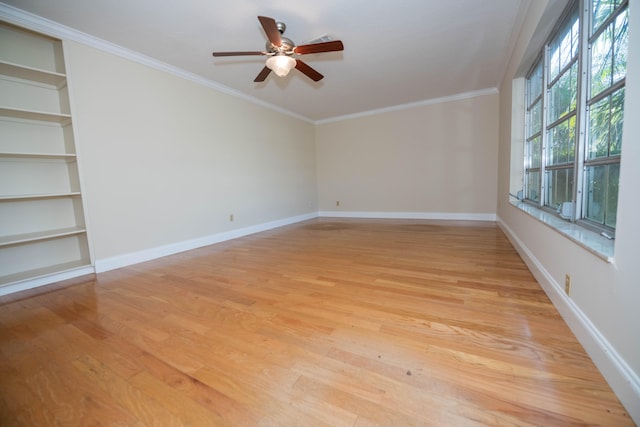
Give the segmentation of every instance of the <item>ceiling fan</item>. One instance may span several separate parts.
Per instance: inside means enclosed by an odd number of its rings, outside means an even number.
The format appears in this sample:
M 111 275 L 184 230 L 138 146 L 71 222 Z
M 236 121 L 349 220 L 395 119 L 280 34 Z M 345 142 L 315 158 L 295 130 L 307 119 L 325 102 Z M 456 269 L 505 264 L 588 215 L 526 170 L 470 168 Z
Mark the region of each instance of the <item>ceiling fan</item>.
M 295 68 L 316 82 L 322 79 L 324 76 L 304 62 L 294 57 L 294 55 L 300 55 L 344 50 L 343 44 L 340 40 L 336 40 L 302 45 L 298 46 L 291 40 L 282 36 L 286 29 L 286 25 L 269 17 L 257 16 L 268 38 L 265 51 L 212 52 L 214 57 L 257 55 L 264 55 L 269 57 L 266 61 L 266 65 L 253 81 L 256 82 L 263 82 L 273 70 L 278 76 L 283 77 L 287 75 L 291 69 Z

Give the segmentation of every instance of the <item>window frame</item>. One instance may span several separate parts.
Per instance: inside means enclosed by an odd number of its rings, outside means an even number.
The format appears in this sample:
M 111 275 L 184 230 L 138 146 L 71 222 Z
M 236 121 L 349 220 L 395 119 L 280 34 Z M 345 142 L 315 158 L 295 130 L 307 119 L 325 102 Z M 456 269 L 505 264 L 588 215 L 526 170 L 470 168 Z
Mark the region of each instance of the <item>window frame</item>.
M 608 98 L 610 115 L 614 96 L 622 96 L 624 105 L 624 90 L 626 83 L 626 70 L 623 77 L 616 81 L 612 72 L 612 83 L 594 95 L 591 94 L 592 74 L 592 47 L 602 33 L 610 29 L 615 30 L 615 24 L 625 12 L 628 16 L 629 0 L 617 0 L 608 17 L 600 22 L 598 28 L 592 28 L 593 16 L 593 0 L 572 0 L 565 8 L 525 77 L 523 192 L 522 201 L 545 211 L 560 215 L 560 207 L 549 206 L 553 194 L 549 193 L 550 174 L 561 170 L 571 171 L 573 183 L 568 195 L 571 209 L 570 215 L 563 218 L 597 232 L 613 236 L 615 232 L 615 217 L 613 227 L 608 225 L 606 215 L 610 210 L 605 203 L 610 203 L 608 193 L 612 189 L 606 184 L 602 223 L 587 218 L 590 199 L 587 169 L 591 168 L 590 173 L 595 173 L 595 167 L 606 165 L 609 174 L 611 165 L 619 167 L 622 153 L 611 155 L 612 119 L 609 115 L 607 157 L 588 158 L 590 146 L 590 114 L 593 106 Z M 551 132 L 564 124 L 569 125 L 573 116 L 575 121 L 573 140 L 573 161 L 563 163 L 551 162 Z M 576 104 L 572 109 L 570 99 L 568 110 L 552 119 L 550 112 L 551 92 L 565 75 L 572 82 L 570 73 L 575 64 L 576 68 L 575 96 Z M 566 63 L 562 64 L 562 51 L 559 55 L 558 69 L 552 80 L 550 71 L 552 43 L 556 43 L 559 50 L 565 38 L 569 35 L 569 46 L 573 53 L 573 21 L 577 15 L 578 28 L 577 54 L 572 54 Z M 530 90 L 540 66 L 542 70 L 541 93 L 532 100 Z M 540 123 L 536 124 L 537 132 L 531 132 L 532 114 L 537 101 L 541 101 Z M 538 136 L 540 140 L 539 165 L 532 165 L 533 156 L 530 151 L 534 141 Z M 612 71 L 616 68 L 616 41 L 614 35 L 610 49 Z M 537 199 L 530 198 L 532 189 L 537 191 Z M 538 183 L 531 181 L 537 172 Z M 620 117 L 624 122 L 624 106 Z

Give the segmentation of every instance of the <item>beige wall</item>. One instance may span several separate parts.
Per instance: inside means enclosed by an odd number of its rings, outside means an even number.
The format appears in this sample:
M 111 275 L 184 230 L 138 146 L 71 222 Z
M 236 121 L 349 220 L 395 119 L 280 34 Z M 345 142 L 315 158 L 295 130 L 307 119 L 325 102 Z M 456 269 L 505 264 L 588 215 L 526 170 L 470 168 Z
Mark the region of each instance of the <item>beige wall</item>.
M 619 200 L 615 246 L 615 263 L 608 263 L 593 255 L 551 229 L 510 205 L 508 196 L 511 169 L 512 131 L 512 80 L 520 75 L 518 71 L 523 57 L 546 6 L 553 5 L 553 1 L 532 2 L 500 92 L 500 143 L 498 197 L 498 216 L 503 225 L 510 233 L 534 273 L 570 326 L 587 350 L 636 421 L 640 422 L 640 317 L 640 259 L 638 247 L 640 238 L 638 183 L 640 183 L 640 122 L 635 118 L 640 117 L 640 13 L 631 13 L 628 67 Z M 562 289 L 565 273 L 572 276 L 571 298 L 566 297 Z M 631 0 L 630 10 L 640 6 L 640 0 Z
M 464 214 L 496 214 L 498 94 L 487 94 L 482 96 L 393 111 L 317 125 L 316 132 L 318 202 L 320 211 L 367 212 L 449 213 Z
M 96 260 L 142 251 L 243 227 L 247 227 L 317 211 L 316 202 L 314 131 L 311 124 L 222 93 L 187 80 L 74 42 L 65 42 L 65 52 L 70 77 L 82 177 L 88 205 L 89 230 Z M 233 212 L 236 221 L 230 223 L 229 216 Z

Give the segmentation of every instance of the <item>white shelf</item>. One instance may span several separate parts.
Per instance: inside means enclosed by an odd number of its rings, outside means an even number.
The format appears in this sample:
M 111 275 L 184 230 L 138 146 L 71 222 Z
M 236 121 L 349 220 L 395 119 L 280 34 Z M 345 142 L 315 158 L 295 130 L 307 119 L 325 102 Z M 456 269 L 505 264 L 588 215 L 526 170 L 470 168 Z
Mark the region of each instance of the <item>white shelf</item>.
M 26 233 L 12 236 L 0 236 L 0 247 L 33 242 L 50 239 L 65 237 L 85 233 L 86 229 L 82 227 L 69 227 L 61 229 L 41 231 L 41 232 Z
M 0 201 L 16 201 L 25 200 L 46 199 L 61 198 L 78 197 L 82 196 L 80 192 L 69 192 L 67 193 L 58 193 L 36 194 L 8 195 L 0 195 Z
M 59 73 L 8 62 L 0 60 L 0 74 L 16 78 L 52 85 L 59 88 L 66 83 L 66 75 Z
M 19 119 L 33 120 L 37 121 L 63 124 L 71 120 L 71 115 L 67 114 L 55 113 L 13 108 L 0 106 L 0 116 Z
M 62 160 L 73 161 L 77 158 L 75 154 L 59 153 L 42 153 L 20 152 L 0 152 L 0 158 L 32 159 Z
M 88 260 L 78 260 L 75 261 L 49 266 L 4 276 L 0 276 L 0 287 L 11 285 L 17 282 L 28 280 L 36 280 L 46 276 L 57 275 L 67 272 L 91 266 L 90 261 Z

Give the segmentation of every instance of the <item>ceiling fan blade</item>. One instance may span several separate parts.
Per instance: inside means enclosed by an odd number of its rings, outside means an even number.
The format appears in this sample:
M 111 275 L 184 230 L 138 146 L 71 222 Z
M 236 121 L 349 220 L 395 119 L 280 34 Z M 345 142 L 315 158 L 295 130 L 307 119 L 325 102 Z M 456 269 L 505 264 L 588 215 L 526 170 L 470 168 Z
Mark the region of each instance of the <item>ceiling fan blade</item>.
M 257 76 L 254 80 L 254 82 L 263 82 L 271 72 L 271 71 L 272 70 L 265 66 Z
M 265 52 L 257 51 L 238 51 L 236 52 L 214 52 L 211 54 L 215 57 L 235 56 L 256 55 L 265 55 Z
M 281 35 L 278 30 L 276 21 L 273 18 L 261 16 L 257 16 L 270 42 L 276 47 L 280 47 L 282 43 L 281 39 Z
M 302 73 L 306 75 L 314 81 L 318 81 L 322 79 L 323 79 L 324 76 L 308 65 L 302 61 L 297 59 L 296 60 L 296 64 L 295 68 L 302 72 Z
M 334 41 L 324 42 L 297 46 L 294 48 L 294 52 L 301 55 L 304 54 L 308 54 L 326 52 L 336 51 L 340 51 L 345 50 L 342 41 L 338 40 Z

